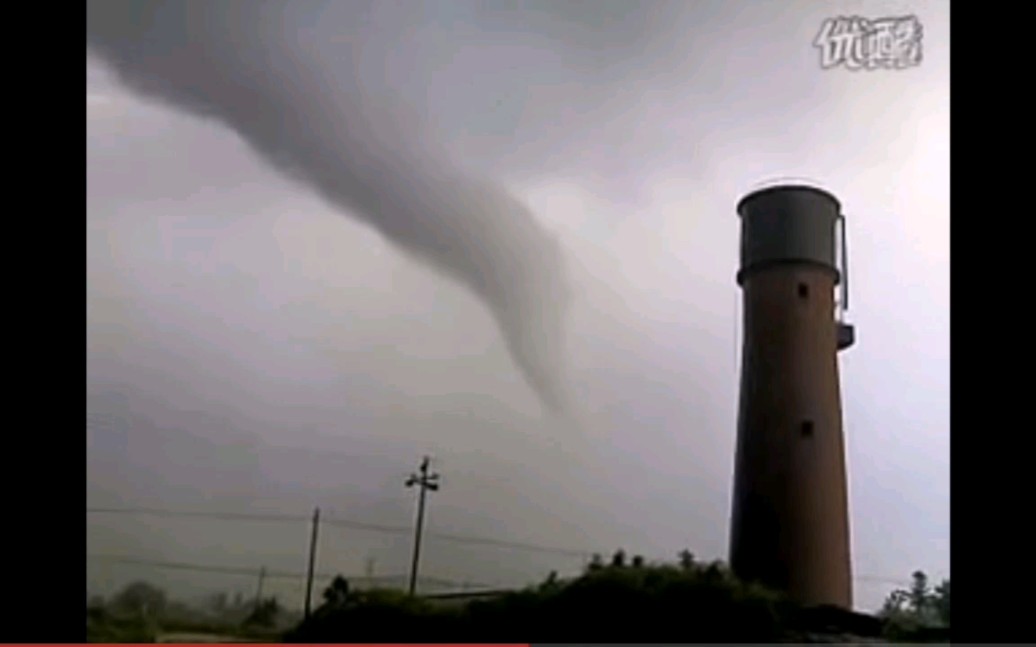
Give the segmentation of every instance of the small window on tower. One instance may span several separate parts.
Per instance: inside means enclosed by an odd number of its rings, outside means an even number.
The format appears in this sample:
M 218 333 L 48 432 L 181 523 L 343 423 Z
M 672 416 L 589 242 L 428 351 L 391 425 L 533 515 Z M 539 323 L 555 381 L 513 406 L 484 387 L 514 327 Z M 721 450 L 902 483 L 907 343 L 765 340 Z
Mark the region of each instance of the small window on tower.
M 809 290 L 808 284 L 803 283 L 798 284 L 798 293 L 799 297 L 803 299 L 808 298 Z
M 807 420 L 802 423 L 801 428 L 801 435 L 808 438 L 813 436 L 814 428 L 814 424 L 812 420 Z

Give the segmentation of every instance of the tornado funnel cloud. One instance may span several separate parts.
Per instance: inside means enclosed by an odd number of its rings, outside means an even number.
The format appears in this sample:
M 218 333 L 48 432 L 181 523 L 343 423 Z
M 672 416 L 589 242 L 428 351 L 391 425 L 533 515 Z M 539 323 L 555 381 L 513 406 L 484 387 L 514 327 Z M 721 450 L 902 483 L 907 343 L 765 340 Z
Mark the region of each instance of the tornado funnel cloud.
M 126 87 L 141 96 L 195 116 L 216 120 L 238 134 L 249 146 L 282 173 L 305 184 L 343 212 L 374 228 L 402 252 L 469 288 L 493 314 L 513 360 L 546 408 L 557 414 L 566 411 L 562 358 L 563 321 L 568 299 L 561 247 L 520 200 L 492 180 L 463 171 L 408 108 L 383 92 L 368 92 L 359 75 L 349 73 L 349 54 L 359 57 L 364 45 L 357 40 L 341 50 L 348 58 L 328 63 L 313 53 L 319 48 L 305 31 L 300 12 L 317 9 L 322 5 L 261 0 L 194 3 L 177 0 L 109 0 L 87 4 L 87 50 L 111 68 Z

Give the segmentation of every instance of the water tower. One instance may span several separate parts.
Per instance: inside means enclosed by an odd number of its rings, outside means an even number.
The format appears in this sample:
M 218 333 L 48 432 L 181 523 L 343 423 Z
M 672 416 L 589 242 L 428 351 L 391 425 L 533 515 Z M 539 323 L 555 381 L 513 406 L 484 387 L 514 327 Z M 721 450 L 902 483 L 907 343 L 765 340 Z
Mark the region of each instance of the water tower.
M 731 568 L 744 580 L 761 582 L 806 605 L 832 605 L 852 610 L 852 587 L 847 482 L 837 353 L 854 345 L 854 328 L 845 321 L 847 290 L 845 222 L 838 200 L 825 191 L 805 185 L 781 185 L 758 190 L 744 197 L 736 207 L 741 220 L 740 267 L 736 278 L 743 291 L 743 346 L 730 552 Z

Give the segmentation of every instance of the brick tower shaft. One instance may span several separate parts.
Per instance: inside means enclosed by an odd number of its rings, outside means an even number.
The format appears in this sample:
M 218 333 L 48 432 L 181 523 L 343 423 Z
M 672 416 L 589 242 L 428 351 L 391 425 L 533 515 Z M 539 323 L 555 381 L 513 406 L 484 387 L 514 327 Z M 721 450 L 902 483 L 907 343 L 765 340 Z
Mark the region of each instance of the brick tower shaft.
M 783 591 L 798 603 L 853 608 L 847 481 L 837 356 L 839 350 L 853 344 L 853 329 L 836 320 L 835 292 L 842 275 L 836 262 L 835 227 L 841 220 L 839 203 L 826 193 L 807 187 L 778 187 L 751 194 L 737 207 L 742 219 L 742 259 L 738 280 L 743 290 L 744 334 L 730 554 L 731 567 L 742 579 L 759 582 Z

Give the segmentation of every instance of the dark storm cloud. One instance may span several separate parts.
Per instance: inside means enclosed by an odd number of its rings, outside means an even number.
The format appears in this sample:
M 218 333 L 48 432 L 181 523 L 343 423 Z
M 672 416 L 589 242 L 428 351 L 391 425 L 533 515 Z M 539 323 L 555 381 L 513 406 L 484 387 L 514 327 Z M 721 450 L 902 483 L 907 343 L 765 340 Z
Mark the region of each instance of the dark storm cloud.
M 463 171 L 429 135 L 429 129 L 388 91 L 371 91 L 348 73 L 329 78 L 314 61 L 309 32 L 288 9 L 300 6 L 281 2 L 234 2 L 208 3 L 114 1 L 88 4 L 87 47 L 115 70 L 122 82 L 140 94 L 198 116 L 220 120 L 281 171 L 308 184 L 330 202 L 373 227 L 401 249 L 459 281 L 476 293 L 493 313 L 513 357 L 545 405 L 556 412 L 565 408 L 560 346 L 567 295 L 562 249 L 539 225 L 527 207 L 492 180 Z M 365 51 L 361 33 L 342 50 L 359 60 Z M 358 3 L 353 18 L 361 22 L 370 14 Z M 341 60 L 343 68 L 359 61 Z

